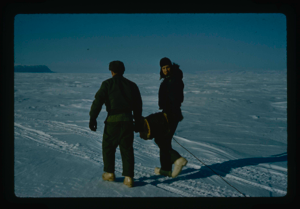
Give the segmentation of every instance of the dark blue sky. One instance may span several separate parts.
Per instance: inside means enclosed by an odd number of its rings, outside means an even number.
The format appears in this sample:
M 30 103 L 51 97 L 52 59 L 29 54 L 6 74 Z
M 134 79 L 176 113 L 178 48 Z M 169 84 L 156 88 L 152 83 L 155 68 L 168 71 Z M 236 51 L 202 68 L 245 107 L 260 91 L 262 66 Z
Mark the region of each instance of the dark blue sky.
M 127 73 L 159 73 L 159 60 L 163 57 L 169 57 L 173 62 L 178 63 L 183 71 L 192 73 L 203 70 L 286 70 L 286 17 L 282 14 L 198 14 L 187 13 L 189 14 L 19 14 L 15 17 L 14 34 L 14 57 L 16 65 L 47 65 L 52 71 L 64 73 L 68 72 L 73 73 L 85 72 L 96 73 L 108 73 L 108 65 L 110 61 L 119 60 L 124 62 Z

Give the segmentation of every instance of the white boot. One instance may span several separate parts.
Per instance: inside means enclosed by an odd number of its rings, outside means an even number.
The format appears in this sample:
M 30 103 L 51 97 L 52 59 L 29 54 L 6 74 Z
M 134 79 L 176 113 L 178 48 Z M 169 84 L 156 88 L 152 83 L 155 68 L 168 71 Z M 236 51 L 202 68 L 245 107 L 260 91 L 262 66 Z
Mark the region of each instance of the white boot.
M 128 186 L 129 187 L 133 187 L 134 181 L 132 177 L 126 176 L 125 175 L 124 182 L 123 181 L 124 185 Z
M 106 173 L 103 173 L 102 177 L 104 181 L 114 181 L 115 179 L 115 174 L 114 173 L 110 173 L 104 172 Z
M 184 158 L 182 157 L 181 157 L 175 161 L 174 164 L 174 166 L 175 164 L 174 169 L 172 173 L 172 178 L 173 178 L 177 177 L 180 173 L 183 167 L 184 166 L 186 165 L 188 161 Z
M 160 168 L 156 167 L 155 168 L 154 172 L 156 175 L 160 175 Z

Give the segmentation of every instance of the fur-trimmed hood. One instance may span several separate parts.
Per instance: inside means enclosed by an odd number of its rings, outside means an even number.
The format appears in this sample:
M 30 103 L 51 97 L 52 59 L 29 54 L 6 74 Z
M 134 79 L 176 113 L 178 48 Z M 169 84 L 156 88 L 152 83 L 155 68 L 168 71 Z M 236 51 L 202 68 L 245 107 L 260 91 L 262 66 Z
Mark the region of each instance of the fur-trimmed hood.
M 183 78 L 183 73 L 181 69 L 180 71 L 179 65 L 173 62 L 171 69 L 171 73 L 170 77 L 173 77 L 173 75 L 176 79 L 177 81 L 177 79 L 182 80 Z M 162 78 L 166 78 L 166 77 L 163 73 L 161 68 L 160 71 L 160 79 Z
M 181 69 L 180 71 L 179 65 L 175 63 L 173 63 L 172 68 L 172 72 L 171 76 L 173 76 L 177 78 L 177 79 L 181 79 L 182 81 L 183 77 L 183 73 Z

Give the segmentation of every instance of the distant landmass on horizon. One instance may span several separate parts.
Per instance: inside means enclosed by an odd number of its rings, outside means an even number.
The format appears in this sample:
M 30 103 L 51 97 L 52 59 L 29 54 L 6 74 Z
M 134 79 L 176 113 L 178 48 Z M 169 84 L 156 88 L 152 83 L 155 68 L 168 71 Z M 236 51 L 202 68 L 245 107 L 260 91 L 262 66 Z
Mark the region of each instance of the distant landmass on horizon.
M 47 66 L 43 65 L 15 65 L 14 68 L 14 72 L 21 72 L 38 73 L 54 73 L 54 72 L 50 70 Z

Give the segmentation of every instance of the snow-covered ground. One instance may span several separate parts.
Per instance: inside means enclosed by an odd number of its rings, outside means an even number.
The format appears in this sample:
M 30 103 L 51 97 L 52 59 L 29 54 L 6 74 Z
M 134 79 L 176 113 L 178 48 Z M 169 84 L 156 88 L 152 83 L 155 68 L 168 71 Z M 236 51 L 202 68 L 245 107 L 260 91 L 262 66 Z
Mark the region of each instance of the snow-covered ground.
M 95 95 L 103 80 L 110 78 L 110 74 L 15 73 L 14 94 L 14 135 L 14 151 L 15 159 L 14 168 L 15 196 L 20 197 L 242 197 L 242 195 L 194 157 L 173 140 L 172 147 L 188 160 L 188 164 L 177 178 L 154 175 L 154 168 L 159 166 L 159 150 L 153 140 L 143 140 L 135 133 L 134 149 L 135 159 L 135 187 L 129 188 L 123 185 L 122 164 L 119 148 L 116 153 L 116 182 L 104 182 L 101 177 L 103 172 L 102 149 L 102 136 L 106 114 L 105 104 L 99 116 L 97 133 L 88 129 L 89 110 Z M 221 176 L 229 183 L 248 197 L 274 197 L 285 196 L 287 192 L 287 101 L 286 72 L 271 71 L 259 72 L 212 71 L 195 74 L 184 74 L 185 87 L 184 92 L 185 99 L 182 108 L 184 120 L 180 123 L 173 138 Z M 160 82 L 158 74 L 128 74 L 123 75 L 138 84 L 143 100 L 143 117 L 158 111 L 158 90 Z

